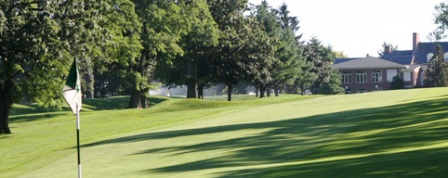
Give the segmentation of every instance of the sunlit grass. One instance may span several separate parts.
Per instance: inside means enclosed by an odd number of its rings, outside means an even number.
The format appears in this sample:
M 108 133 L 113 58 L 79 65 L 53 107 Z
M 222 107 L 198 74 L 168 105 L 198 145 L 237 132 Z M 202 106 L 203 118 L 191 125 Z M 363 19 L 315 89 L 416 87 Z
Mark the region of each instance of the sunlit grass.
M 147 110 L 124 109 L 110 110 L 93 109 L 82 114 L 82 147 L 84 177 L 444 177 L 448 172 L 448 131 L 448 88 L 433 88 L 335 96 L 305 97 L 292 95 L 266 99 L 244 98 L 231 102 L 221 100 L 171 99 L 165 98 L 158 104 Z M 28 114 L 16 116 L 12 123 L 14 134 L 0 137 L 0 145 L 8 145 L 0 148 L 1 153 L 6 153 L 4 159 L 0 159 L 0 177 L 76 177 L 75 127 L 74 118 L 69 112 L 54 112 L 56 113 Z

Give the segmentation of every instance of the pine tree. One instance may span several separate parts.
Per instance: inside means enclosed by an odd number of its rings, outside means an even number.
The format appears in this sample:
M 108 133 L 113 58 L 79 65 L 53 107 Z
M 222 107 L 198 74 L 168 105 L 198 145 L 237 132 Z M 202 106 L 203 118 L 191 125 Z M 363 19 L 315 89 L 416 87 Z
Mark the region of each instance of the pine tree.
M 448 86 L 448 69 L 446 60 L 444 58 L 444 51 L 441 45 L 440 44 L 436 44 L 436 48 L 435 49 L 433 58 L 428 66 L 428 68 L 426 72 L 426 78 L 424 82 L 426 87 L 443 87 Z

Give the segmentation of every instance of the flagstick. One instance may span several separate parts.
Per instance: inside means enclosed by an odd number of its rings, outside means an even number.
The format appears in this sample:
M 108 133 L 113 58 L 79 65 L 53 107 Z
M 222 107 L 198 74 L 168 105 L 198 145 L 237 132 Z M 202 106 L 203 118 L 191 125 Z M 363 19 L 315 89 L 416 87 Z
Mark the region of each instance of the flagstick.
M 80 153 L 80 121 L 79 114 L 78 105 L 76 105 L 76 112 L 77 128 L 77 147 L 78 163 L 78 178 L 82 178 L 81 160 Z

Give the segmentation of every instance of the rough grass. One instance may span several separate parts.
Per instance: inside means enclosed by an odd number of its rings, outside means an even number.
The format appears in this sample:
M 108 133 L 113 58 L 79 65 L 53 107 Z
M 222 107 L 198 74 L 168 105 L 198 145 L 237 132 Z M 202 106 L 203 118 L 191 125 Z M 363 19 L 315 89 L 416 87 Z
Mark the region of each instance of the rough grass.
M 82 121 L 82 147 L 84 177 L 443 177 L 447 175 L 448 159 L 448 112 L 446 108 L 448 104 L 448 88 L 392 91 L 352 95 L 326 96 L 305 99 L 299 96 L 286 96 L 278 98 L 239 100 L 234 102 L 169 99 L 147 110 L 97 110 L 83 113 L 81 117 Z M 31 114 L 20 115 L 14 118 L 12 124 L 14 134 L 0 137 L 0 150 L 4 159 L 0 159 L 0 177 L 76 177 L 75 125 L 74 116 L 66 112 Z M 31 120 L 20 119 L 24 117 L 39 117 Z

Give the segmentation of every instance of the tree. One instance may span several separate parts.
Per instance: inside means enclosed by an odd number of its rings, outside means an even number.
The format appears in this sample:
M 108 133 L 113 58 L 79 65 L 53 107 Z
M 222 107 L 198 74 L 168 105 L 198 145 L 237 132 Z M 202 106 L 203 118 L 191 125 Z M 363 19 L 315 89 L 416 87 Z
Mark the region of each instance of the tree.
M 206 52 L 212 47 L 218 45 L 218 28 L 215 21 L 210 13 L 206 1 L 193 1 L 197 5 L 189 5 L 186 12 L 190 26 L 186 35 L 182 37 L 181 43 L 185 53 L 182 60 L 186 62 L 187 73 L 186 74 L 187 98 L 198 98 L 198 90 L 201 95 L 199 98 L 203 98 L 203 89 L 205 85 L 209 81 L 208 74 L 210 71 L 207 67 L 209 62 L 207 58 Z
M 433 58 L 428 66 L 426 73 L 426 77 L 424 82 L 426 87 L 443 87 L 448 86 L 448 66 L 446 61 L 445 61 L 443 48 L 440 44 L 436 44 L 436 49 L 435 49 Z
M 274 79 L 272 84 L 274 88 L 275 96 L 279 96 L 279 90 L 288 86 L 292 86 L 298 77 L 304 73 L 302 69 L 305 64 L 305 59 L 303 55 L 303 51 L 299 47 L 301 44 L 300 39 L 301 35 L 295 36 L 295 34 L 299 28 L 298 26 L 299 22 L 296 17 L 290 17 L 288 9 L 286 4 L 283 4 L 279 9 L 275 11 L 277 13 L 277 17 L 281 24 L 280 37 L 280 46 L 276 53 L 276 57 L 279 61 L 278 65 L 274 65 L 273 76 Z
M 391 84 L 389 88 L 391 90 L 403 89 L 405 84 L 404 83 L 403 79 L 401 79 L 398 75 L 394 77 L 393 78 Z
M 250 46 L 248 36 L 249 38 L 251 32 L 250 25 L 250 20 L 245 18 L 243 15 L 247 5 L 247 0 L 231 0 L 227 1 L 213 0 L 208 0 L 210 11 L 218 26 L 219 32 L 219 44 L 211 48 L 207 54 L 210 62 L 211 71 L 215 71 L 211 75 L 213 79 L 212 82 L 217 83 L 224 83 L 227 87 L 228 102 L 232 100 L 232 95 L 233 87 L 247 76 L 246 68 L 248 55 L 251 52 L 246 48 Z
M 280 45 L 280 35 L 281 25 L 277 18 L 276 14 L 274 12 L 265 0 L 263 0 L 260 5 L 256 6 L 256 8 L 252 14 L 253 17 L 259 25 L 254 30 L 260 30 L 253 33 L 256 40 L 252 40 L 254 47 L 259 48 L 255 51 L 263 52 L 255 58 L 252 62 L 252 70 L 250 70 L 251 78 L 252 82 L 260 91 L 260 98 L 265 97 L 265 91 L 269 97 L 270 93 L 270 87 L 274 80 L 272 71 L 273 72 L 275 67 L 280 65 L 281 62 L 275 55 Z
M 126 69 L 129 68 L 129 63 L 139 56 L 142 48 L 139 39 L 141 24 L 136 13 L 134 4 L 129 0 L 107 0 L 101 13 L 103 17 L 98 20 L 98 25 L 105 29 L 102 31 L 108 34 L 105 36 L 93 36 L 95 42 L 100 41 L 105 41 L 102 46 L 96 46 L 94 42 L 89 44 L 89 55 L 86 56 L 82 63 L 80 73 L 83 77 L 84 88 L 87 97 L 94 97 L 99 95 L 102 97 L 112 94 L 118 90 L 122 90 L 126 83 L 125 76 Z
M 391 44 L 392 43 L 383 42 L 382 47 L 379 51 L 378 49 L 378 54 L 381 58 L 382 57 L 386 54 L 390 52 L 398 50 L 398 46 Z
M 93 0 L 86 0 L 82 3 L 78 1 L 61 1 L 55 0 L 45 1 L 41 0 L 29 1 L 10 1 L 2 0 L 0 3 L 0 46 L 0 88 L 0 133 L 11 133 L 8 125 L 9 111 L 13 103 L 25 98 L 42 106 L 60 106 L 62 102 L 60 98 L 60 90 L 63 83 L 64 74 L 66 74 L 73 60 L 73 57 L 81 59 L 88 54 L 89 45 L 101 47 L 103 41 L 92 40 L 99 35 L 107 35 L 97 23 L 101 16 L 100 12 L 104 4 Z
M 326 46 L 322 45 L 320 40 L 317 39 L 317 37 L 313 37 L 307 44 L 305 48 L 305 54 L 307 57 L 307 61 L 312 64 L 311 72 L 313 72 L 317 77 L 312 86 L 312 93 L 319 93 L 319 91 L 325 91 L 318 89 L 326 83 L 329 83 L 332 78 L 331 77 L 332 66 L 334 62 L 334 54 L 330 46 Z
M 436 40 L 439 40 L 447 37 L 447 33 L 446 32 L 448 29 L 448 4 L 444 2 L 443 2 L 435 6 L 435 8 L 436 12 L 434 13 L 435 17 L 435 21 L 434 22 L 437 26 L 435 30 L 432 33 L 431 31 L 430 37 Z
M 343 53 L 345 52 L 339 51 L 334 51 L 333 53 L 336 59 L 337 58 L 346 58 L 349 57 L 345 54 Z
M 144 108 L 147 107 L 147 94 L 150 87 L 150 82 L 155 76 L 156 67 L 168 68 L 179 68 L 176 72 L 178 75 L 182 71 L 187 71 L 182 75 L 182 79 L 188 78 L 189 91 L 192 92 L 192 97 L 197 97 L 196 89 L 197 65 L 197 58 L 203 46 L 212 45 L 216 42 L 214 22 L 210 15 L 205 0 L 185 0 L 171 1 L 157 0 L 153 1 L 139 0 L 133 0 L 136 5 L 136 10 L 143 25 L 141 32 L 141 41 L 144 48 L 141 52 L 141 57 L 136 60 L 130 72 L 130 81 L 132 81 L 133 89 L 131 97 L 130 107 Z M 158 75 L 163 79 L 166 75 Z
M 343 94 L 345 91 L 346 90 L 339 85 L 342 83 L 342 76 L 339 70 L 335 69 L 332 69 L 331 71 L 330 78 L 329 82 L 325 83 L 319 88 L 318 89 L 318 93 L 327 94 Z
M 129 62 L 127 78 L 131 87 L 131 95 L 129 107 L 134 108 L 144 108 L 148 107 L 147 97 L 150 86 L 150 81 L 154 76 L 154 71 L 158 62 L 168 62 L 177 55 L 183 55 L 184 52 L 179 44 L 181 37 L 187 33 L 187 24 L 185 11 L 186 1 L 181 0 L 177 1 L 172 1 L 156 0 L 152 1 L 142 0 L 132 0 L 135 5 L 135 10 L 143 27 L 140 31 L 140 42 L 143 47 L 140 51 L 140 55 Z

